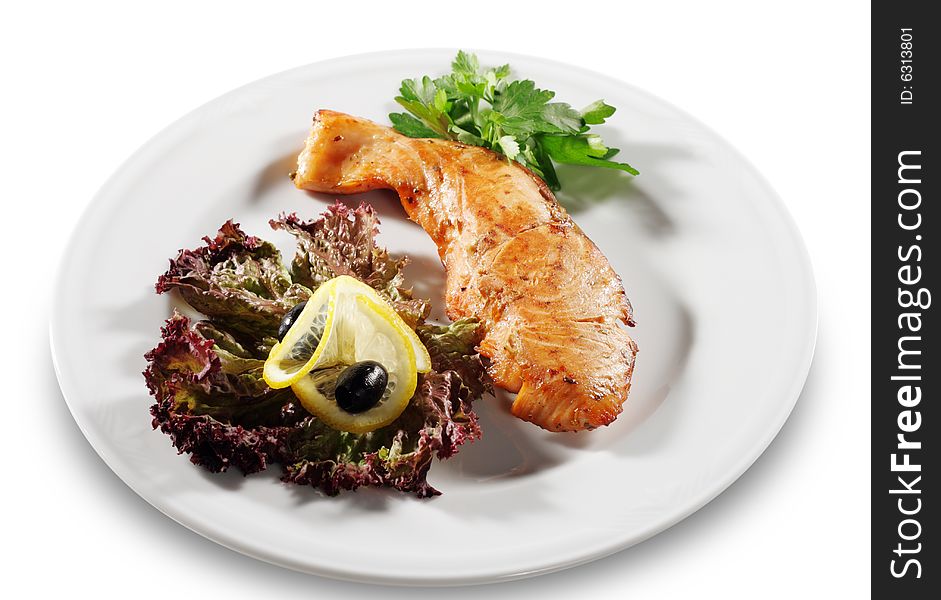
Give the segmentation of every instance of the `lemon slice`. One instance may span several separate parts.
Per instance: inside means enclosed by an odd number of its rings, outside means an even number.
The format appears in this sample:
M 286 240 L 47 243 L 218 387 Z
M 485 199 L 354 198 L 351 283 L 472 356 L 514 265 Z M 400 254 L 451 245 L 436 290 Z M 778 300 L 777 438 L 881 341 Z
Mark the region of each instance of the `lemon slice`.
M 431 359 L 428 351 L 414 330 L 412 329 L 399 317 L 399 321 L 401 321 L 401 328 L 403 333 L 409 341 L 415 356 L 416 370 L 419 373 L 426 373 L 432 370 Z
M 332 344 L 330 338 L 334 331 L 337 297 L 335 291 L 336 279 L 323 283 L 307 302 L 306 306 L 281 341 L 273 346 L 265 363 L 263 371 L 263 378 L 270 387 L 277 389 L 289 387 L 308 373 L 320 363 L 322 358 L 330 361 L 331 357 L 323 357 L 324 353 Z
M 428 373 L 431 369 L 431 360 L 428 351 L 421 341 L 416 332 L 404 322 L 392 308 L 378 294 L 374 288 L 354 278 L 346 276 L 340 276 L 330 281 L 335 281 L 341 294 L 360 294 L 370 298 L 376 303 L 387 306 L 392 312 L 390 319 L 394 321 L 397 326 L 401 328 L 403 333 L 408 339 L 415 353 L 417 373 Z
M 359 433 L 370 431 L 390 423 L 401 414 L 416 389 L 418 372 L 429 372 L 431 365 L 429 353 L 415 333 L 374 289 L 352 277 L 340 276 L 321 285 L 280 342 L 273 347 L 265 364 L 264 377 L 269 386 L 276 388 L 290 387 L 306 409 L 334 428 Z M 367 410 L 355 413 L 346 412 L 337 403 L 335 393 L 337 380 L 347 367 L 362 361 L 379 362 L 387 372 L 387 383 L 377 403 Z
M 417 386 L 417 371 L 412 343 L 395 321 L 398 316 L 389 305 L 377 303 L 366 295 L 354 295 L 352 302 L 340 305 L 337 310 L 339 314 L 335 322 L 334 347 L 326 350 L 323 356 L 334 355 L 337 362 L 312 371 L 291 386 L 304 408 L 335 429 L 357 433 L 363 433 L 377 429 L 391 423 L 404 411 Z M 348 366 L 363 361 L 377 361 L 387 370 L 387 382 L 379 400 L 374 406 L 362 412 L 350 413 L 341 408 L 337 402 L 335 392 L 337 379 Z

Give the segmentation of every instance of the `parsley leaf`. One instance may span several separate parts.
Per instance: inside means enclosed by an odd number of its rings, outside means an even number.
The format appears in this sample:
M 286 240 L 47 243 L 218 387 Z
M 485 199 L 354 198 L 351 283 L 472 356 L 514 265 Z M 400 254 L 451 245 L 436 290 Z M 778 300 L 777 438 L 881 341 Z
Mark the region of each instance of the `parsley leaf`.
M 610 149 L 598 144 L 596 136 L 579 135 L 575 136 L 562 136 L 548 135 L 541 139 L 542 146 L 548 155 L 557 163 L 602 167 L 622 170 L 636 176 L 640 173 L 628 164 L 614 162 L 609 159 L 617 153 L 617 149 Z M 593 136 L 596 140 L 591 140 Z
M 480 69 L 479 63 L 476 55 L 467 53 L 462 50 L 460 50 L 452 63 L 452 69 L 455 76 L 461 76 L 471 78 L 476 78 Z
M 586 124 L 599 124 L 604 123 L 607 118 L 613 115 L 616 109 L 612 106 L 608 105 L 602 100 L 598 100 L 585 108 L 580 112 Z
M 393 124 L 396 130 L 410 137 L 421 138 L 439 138 L 443 137 L 436 132 L 425 125 L 422 121 L 411 115 L 406 113 L 391 113 L 389 117 Z
M 539 89 L 532 80 L 509 80 L 510 65 L 482 69 L 475 54 L 459 51 L 451 65 L 452 72 L 436 79 L 427 76 L 402 81 L 399 95 L 394 99 L 409 113 L 391 113 L 389 117 L 397 131 L 410 137 L 430 137 L 454 140 L 491 149 L 527 167 L 544 179 L 551 189 L 558 190 L 560 186 L 553 162 L 618 169 L 637 176 L 638 171 L 629 165 L 609 160 L 619 151 L 605 146 L 599 135 L 587 133 L 592 125 L 601 124 L 615 113 L 615 108 L 599 100 L 579 111 L 562 102 L 551 102 L 555 95 L 554 91 Z

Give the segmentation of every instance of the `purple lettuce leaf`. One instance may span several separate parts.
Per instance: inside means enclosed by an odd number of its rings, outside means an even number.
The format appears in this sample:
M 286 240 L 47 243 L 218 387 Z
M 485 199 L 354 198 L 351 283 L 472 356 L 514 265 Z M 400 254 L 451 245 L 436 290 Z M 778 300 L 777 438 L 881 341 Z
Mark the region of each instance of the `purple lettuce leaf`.
M 479 322 L 474 319 L 462 319 L 446 325 L 423 324 L 415 329 L 431 356 L 433 370 L 439 372 L 453 371 L 460 377 L 461 383 L 469 389 L 473 397 L 479 397 L 486 393 L 492 393 L 492 386 L 480 356 L 474 349 L 481 340 L 482 335 Z
M 175 312 L 162 329 L 163 341 L 144 356 L 149 364 L 143 375 L 152 394 L 159 402 L 168 402 L 166 409 L 194 415 L 208 415 L 232 424 L 261 425 L 282 425 L 281 410 L 284 405 L 296 400 L 290 390 L 274 390 L 268 387 L 262 376 L 263 360 L 239 357 L 223 349 L 191 327 L 189 319 Z
M 352 276 L 376 289 L 392 304 L 407 323 L 413 327 L 425 320 L 430 308 L 426 300 L 412 298 L 411 290 L 404 288 L 404 276 L 402 271 L 408 261 L 406 257 L 393 259 L 385 248 L 377 245 L 375 238 L 379 231 L 379 220 L 373 209 L 365 203 L 353 210 L 338 202 L 326 210 L 320 219 L 302 222 L 295 214 L 284 214 L 269 222 L 272 228 L 289 232 L 297 238 L 297 251 L 291 263 L 291 274 L 294 281 L 314 290 L 325 281 L 340 275 Z
M 193 250 L 181 250 L 176 258 L 171 260 L 169 270 L 159 277 L 155 287 L 157 294 L 177 290 L 186 302 L 225 330 L 253 339 L 264 347 L 263 340 L 270 346 L 282 318 L 287 311 L 310 296 L 310 289 L 292 282 L 290 275 L 282 263 L 280 254 L 275 246 L 256 237 L 247 235 L 230 219 L 220 229 L 214 238 L 204 237 L 205 245 Z
M 283 439 L 293 431 L 293 427 L 267 427 L 259 426 L 248 428 L 223 422 L 207 414 L 201 415 L 193 414 L 175 407 L 170 399 L 155 403 L 151 408 L 153 426 L 169 436 L 173 445 L 180 454 L 187 453 L 192 463 L 215 473 L 226 471 L 233 466 L 246 475 L 265 470 L 271 461 L 276 461 L 283 443 Z

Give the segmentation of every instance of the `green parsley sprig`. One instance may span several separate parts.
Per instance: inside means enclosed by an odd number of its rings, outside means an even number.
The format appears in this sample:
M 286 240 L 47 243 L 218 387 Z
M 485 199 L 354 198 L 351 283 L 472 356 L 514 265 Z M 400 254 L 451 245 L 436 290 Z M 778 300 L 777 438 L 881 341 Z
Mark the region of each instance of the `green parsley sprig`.
M 389 117 L 397 131 L 411 137 L 448 139 L 492 149 L 533 170 L 555 191 L 561 188 L 553 163 L 573 164 L 618 169 L 637 176 L 639 172 L 628 164 L 610 160 L 619 150 L 605 145 L 599 135 L 588 133 L 591 125 L 601 124 L 615 112 L 615 108 L 599 100 L 579 111 L 562 102 L 549 102 L 556 96 L 554 92 L 537 88 L 532 80 L 509 80 L 510 65 L 481 69 L 477 56 L 460 50 L 452 63 L 452 73 L 435 79 L 426 76 L 402 81 L 399 95 L 394 99 L 409 113 L 391 113 Z

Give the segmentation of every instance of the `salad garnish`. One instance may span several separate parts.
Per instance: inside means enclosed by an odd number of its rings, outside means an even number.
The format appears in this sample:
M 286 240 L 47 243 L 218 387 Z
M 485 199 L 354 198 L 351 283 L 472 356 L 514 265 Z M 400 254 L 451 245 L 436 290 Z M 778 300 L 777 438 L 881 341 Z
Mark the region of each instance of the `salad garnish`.
M 440 493 L 426 481 L 434 457 L 447 458 L 456 453 L 460 445 L 481 436 L 472 405 L 490 386 L 475 347 L 480 338 L 478 323 L 467 318 L 447 325 L 427 324 L 428 302 L 412 297 L 402 275 L 405 259 L 394 259 L 375 242 L 379 218 L 365 204 L 354 210 L 337 203 L 316 221 L 302 221 L 295 215 L 284 215 L 270 222 L 273 229 L 291 232 L 299 245 L 288 270 L 274 244 L 244 233 L 236 222 L 228 221 L 200 249 L 182 250 L 156 284 L 157 293 L 175 292 L 204 317 L 195 321 L 175 311 L 162 329 L 162 341 L 146 355 L 145 380 L 156 401 L 151 408 L 153 426 L 168 435 L 179 452 L 190 454 L 190 461 L 215 473 L 234 467 L 247 475 L 279 464 L 283 481 L 315 487 L 330 495 L 364 486 L 388 486 L 424 497 Z M 286 316 L 298 305 L 310 301 L 322 286 L 336 280 L 356 280 L 381 299 L 427 352 L 429 371 L 415 374 L 415 389 L 392 422 L 363 433 L 341 430 L 310 411 L 292 387 L 274 389 L 264 379 L 264 366 L 273 348 L 290 335 L 291 323 L 281 331 Z M 361 390 L 358 385 L 378 386 L 383 378 L 374 365 L 356 363 L 338 371 L 335 387 L 345 386 L 346 400 L 350 416 L 368 415 L 372 408 L 362 408 L 374 390 Z M 303 307 L 293 318 L 300 323 Z
M 482 69 L 475 54 L 459 51 L 453 62 L 451 74 L 435 78 L 428 76 L 403 80 L 396 100 L 408 113 L 391 113 L 389 117 L 396 130 L 410 137 L 448 139 L 491 149 L 527 167 L 541 177 L 552 190 L 561 188 L 553 163 L 559 163 L 617 169 L 637 176 L 639 172 L 628 164 L 611 160 L 620 150 L 605 145 L 600 135 L 589 133 L 591 125 L 601 124 L 615 113 L 615 108 L 599 99 L 579 111 L 562 102 L 551 102 L 556 92 L 537 88 L 532 80 L 511 80 L 509 65 Z

